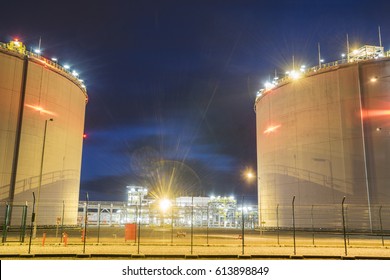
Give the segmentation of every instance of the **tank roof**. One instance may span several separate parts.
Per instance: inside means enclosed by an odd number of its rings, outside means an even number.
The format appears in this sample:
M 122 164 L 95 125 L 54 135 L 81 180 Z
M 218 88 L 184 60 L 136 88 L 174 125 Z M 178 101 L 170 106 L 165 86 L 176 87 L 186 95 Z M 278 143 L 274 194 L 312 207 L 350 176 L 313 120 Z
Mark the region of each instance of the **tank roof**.
M 16 56 L 21 58 L 26 57 L 30 60 L 44 65 L 45 66 L 69 79 L 81 89 L 85 95 L 86 99 L 86 102 L 88 102 L 88 97 L 86 87 L 83 80 L 78 77 L 79 76 L 77 72 L 68 68 L 65 66 L 60 65 L 56 59 L 50 59 L 46 58 L 38 53 L 27 51 L 25 46 L 22 42 L 17 39 L 9 42 L 8 44 L 0 42 L 0 52 L 6 53 L 11 55 Z

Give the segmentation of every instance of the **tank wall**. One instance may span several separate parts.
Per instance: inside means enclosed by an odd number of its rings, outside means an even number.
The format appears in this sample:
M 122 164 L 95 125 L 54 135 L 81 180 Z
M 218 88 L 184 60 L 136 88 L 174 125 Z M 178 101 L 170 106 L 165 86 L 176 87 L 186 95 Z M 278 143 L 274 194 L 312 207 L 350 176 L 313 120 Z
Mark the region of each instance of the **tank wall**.
M 17 122 L 21 83 L 22 70 L 23 66 L 23 61 L 14 57 L 0 53 L 0 101 L 1 99 L 0 113 L 0 186 L 8 185 L 10 182 L 13 155 L 14 151 L 13 149 L 15 140 L 15 131 Z M 1 187 L 1 199 L 7 198 L 9 190 Z
M 32 206 L 32 191 L 37 198 L 37 224 L 56 224 L 56 218 L 62 216 L 62 205 L 65 204 L 65 223 L 74 225 L 77 221 L 77 212 L 80 181 L 80 175 L 86 96 L 80 88 L 64 76 L 37 62 L 30 60 L 28 64 L 26 91 L 23 112 L 23 119 L 15 190 L 14 203 L 23 203 L 28 202 Z M 16 124 L 18 116 L 18 104 L 21 93 L 22 59 L 0 53 L 0 73 L 8 72 L 7 78 L 0 80 L 0 91 L 1 101 L 12 105 L 0 109 L 0 114 L 5 117 L 0 119 L 1 151 L 7 153 L 1 165 L 1 200 L 6 201 L 8 196 L 15 138 Z M 45 126 L 45 122 L 50 119 L 54 121 L 47 121 L 45 148 L 42 173 L 42 187 L 38 191 Z M 58 203 L 57 210 L 49 206 Z M 18 65 L 12 69 L 8 69 L 13 65 Z M 45 109 L 40 111 L 36 109 L 38 107 Z
M 256 102 L 256 109 L 259 191 L 260 212 L 267 225 L 275 225 L 275 210 L 278 205 L 291 205 L 294 195 L 296 205 L 301 206 L 322 205 L 340 205 L 345 195 L 347 204 L 363 206 L 357 227 L 369 227 L 373 218 L 372 208 L 379 203 L 390 203 L 389 189 L 384 181 L 389 181 L 385 166 L 389 166 L 389 130 L 382 121 L 381 137 L 374 133 L 379 125 L 374 118 L 361 118 L 361 110 L 375 110 L 380 102 L 384 107 L 389 100 L 386 94 L 390 89 L 390 83 L 382 81 L 379 89 L 375 89 L 367 82 L 374 73 L 379 77 L 386 75 L 390 68 L 389 61 L 378 63 L 360 63 L 327 70 L 283 85 L 270 91 Z M 266 130 L 272 126 L 276 128 L 272 131 Z M 383 134 L 387 130 L 387 139 Z
M 364 121 L 364 127 L 366 151 L 368 180 L 370 200 L 373 204 L 390 204 L 390 173 L 388 168 L 390 165 L 390 115 L 389 111 L 390 105 L 390 61 L 377 61 L 379 62 L 363 64 L 360 71 L 361 75 L 362 100 L 364 111 L 363 117 Z M 378 79 L 374 82 L 370 81 L 374 77 Z

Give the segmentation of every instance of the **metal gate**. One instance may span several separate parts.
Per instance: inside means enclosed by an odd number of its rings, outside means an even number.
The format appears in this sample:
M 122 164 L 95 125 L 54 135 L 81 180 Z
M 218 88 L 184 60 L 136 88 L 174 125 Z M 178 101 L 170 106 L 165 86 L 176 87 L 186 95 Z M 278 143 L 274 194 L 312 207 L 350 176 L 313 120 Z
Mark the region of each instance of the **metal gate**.
M 2 232 L 2 243 L 9 242 L 24 242 L 26 231 L 27 212 L 28 206 L 26 205 L 12 205 L 7 203 L 1 212 L 5 215 L 1 217 L 3 221 L 1 230 Z

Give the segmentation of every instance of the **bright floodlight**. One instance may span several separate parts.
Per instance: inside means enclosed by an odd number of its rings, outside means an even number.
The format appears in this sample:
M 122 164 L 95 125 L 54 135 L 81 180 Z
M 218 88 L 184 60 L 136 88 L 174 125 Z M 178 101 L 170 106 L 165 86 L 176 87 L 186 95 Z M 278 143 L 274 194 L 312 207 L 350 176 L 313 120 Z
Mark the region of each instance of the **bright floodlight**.
M 35 49 L 34 52 L 38 54 L 42 53 L 41 52 L 41 50 L 39 49 Z
M 70 69 L 70 66 L 66 64 L 67 65 L 62 66 L 66 69 Z
M 299 72 L 295 71 L 291 71 L 290 73 L 290 77 L 295 80 L 300 78 L 301 76 Z
M 72 74 L 73 76 L 77 77 L 79 74 L 75 71 L 73 69 Z
M 164 212 L 170 207 L 171 203 L 168 199 L 161 199 L 159 205 L 160 205 L 160 209 Z
M 57 58 L 53 57 L 51 60 L 55 62 L 59 61 L 58 60 Z
M 255 176 L 253 172 L 252 171 L 248 171 L 246 174 L 246 176 L 248 180 L 252 180 Z

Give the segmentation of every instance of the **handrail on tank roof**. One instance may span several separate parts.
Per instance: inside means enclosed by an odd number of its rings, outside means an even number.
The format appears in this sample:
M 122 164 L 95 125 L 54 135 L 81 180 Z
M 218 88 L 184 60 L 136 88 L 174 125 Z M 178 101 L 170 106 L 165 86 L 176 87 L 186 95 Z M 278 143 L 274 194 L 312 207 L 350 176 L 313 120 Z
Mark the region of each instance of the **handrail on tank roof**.
M 46 65 L 50 67 L 54 70 L 58 71 L 62 74 L 65 74 L 67 78 L 74 82 L 84 93 L 86 97 L 86 102 L 88 101 L 88 97 L 87 93 L 86 88 L 83 82 L 72 74 L 73 73 L 66 69 L 61 65 L 55 62 L 40 55 L 26 50 L 22 52 L 8 48 L 6 43 L 0 42 L 0 50 L 4 52 L 10 52 L 16 54 L 25 55 Z
M 345 65 L 354 63 L 362 61 L 374 60 L 383 58 L 390 57 L 390 50 L 385 52 L 384 51 L 379 55 L 375 54 L 371 55 L 368 55 L 363 58 L 355 59 L 348 58 L 344 58 L 340 60 L 335 61 L 326 63 L 322 63 L 319 65 L 312 67 L 307 70 L 303 71 L 299 71 L 302 76 L 306 76 L 317 73 L 318 71 L 326 69 L 330 69 L 341 65 Z M 277 81 L 273 83 L 273 87 L 269 89 L 261 89 L 259 90 L 255 100 L 256 104 L 257 100 L 263 97 L 270 91 L 276 87 L 279 87 L 290 82 L 294 80 L 291 76 L 287 75 L 282 78 L 278 78 Z M 372 47 L 370 46 L 364 46 L 362 48 Z

